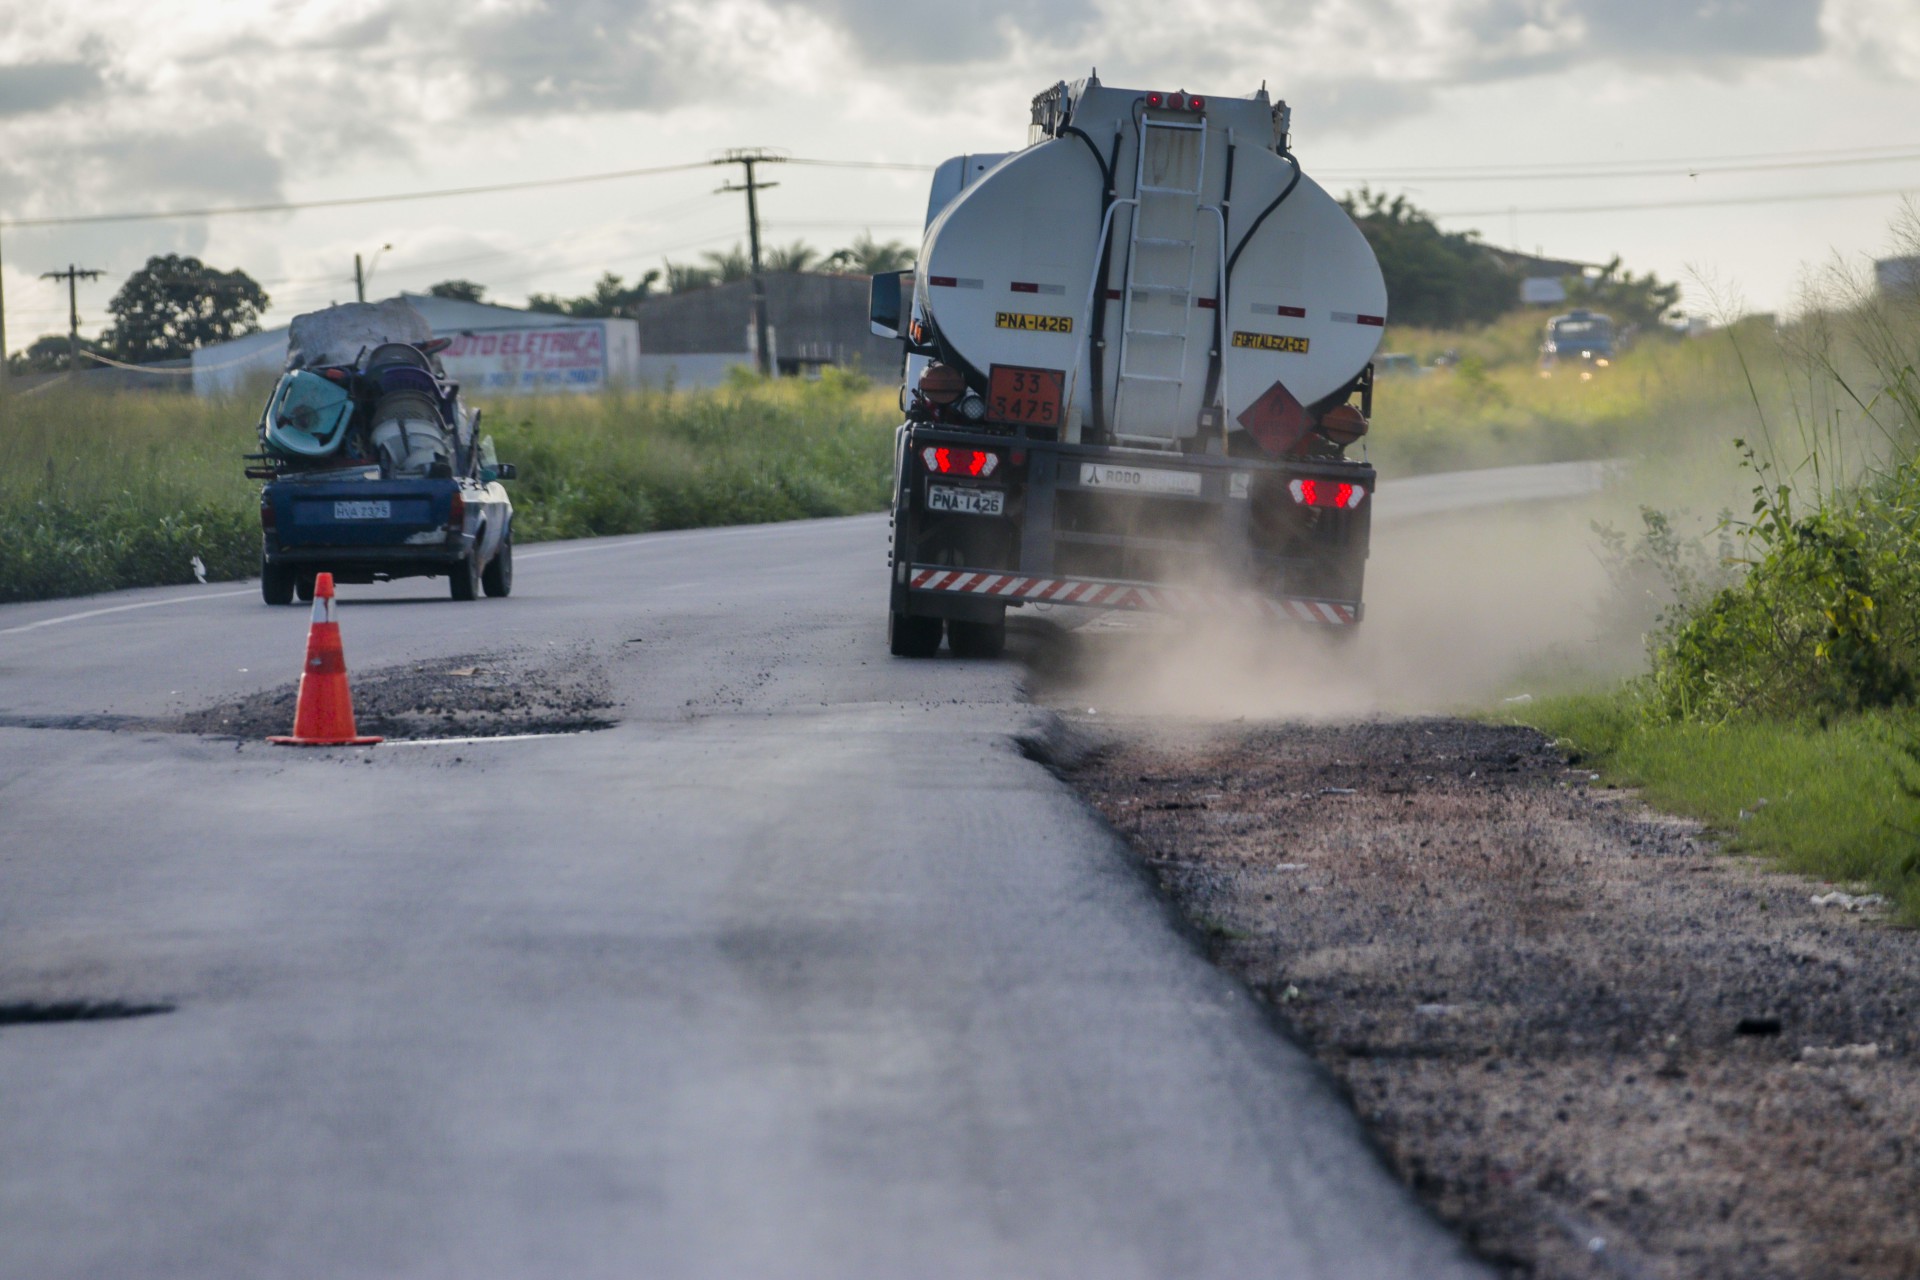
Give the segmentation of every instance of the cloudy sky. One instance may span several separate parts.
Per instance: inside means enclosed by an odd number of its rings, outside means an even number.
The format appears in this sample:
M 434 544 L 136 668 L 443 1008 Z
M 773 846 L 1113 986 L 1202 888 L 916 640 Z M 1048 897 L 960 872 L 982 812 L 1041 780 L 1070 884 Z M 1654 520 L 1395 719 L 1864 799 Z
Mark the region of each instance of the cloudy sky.
M 1106 83 L 1238 95 L 1264 83 L 1294 105 L 1296 149 L 1308 171 L 1335 193 L 1371 181 L 1499 244 L 1656 272 L 1755 308 L 1789 310 L 1807 265 L 1886 252 L 1903 191 L 1920 192 L 1920 2 L 1904 0 L 990 0 L 933 5 L 903 0 L 345 0 L 284 4 L 265 0 L 0 0 L 0 212 L 8 345 L 65 327 L 64 290 L 37 277 L 72 262 L 109 273 L 80 291 L 84 328 L 96 328 L 117 282 L 155 253 L 184 252 L 254 275 L 274 297 L 273 319 L 350 296 L 353 254 L 375 259 L 374 295 L 465 276 L 509 302 L 533 292 L 580 292 L 608 268 L 627 276 L 742 239 L 743 199 L 713 192 L 729 172 L 711 169 L 475 196 L 254 215 L 38 226 L 16 224 L 105 213 L 313 201 L 544 179 L 704 161 L 728 146 L 770 146 L 800 158 L 918 163 L 1023 144 L 1030 95 L 1096 66 Z M 918 241 L 925 173 L 793 165 L 778 169 L 762 207 L 771 240 L 834 248 L 861 232 Z

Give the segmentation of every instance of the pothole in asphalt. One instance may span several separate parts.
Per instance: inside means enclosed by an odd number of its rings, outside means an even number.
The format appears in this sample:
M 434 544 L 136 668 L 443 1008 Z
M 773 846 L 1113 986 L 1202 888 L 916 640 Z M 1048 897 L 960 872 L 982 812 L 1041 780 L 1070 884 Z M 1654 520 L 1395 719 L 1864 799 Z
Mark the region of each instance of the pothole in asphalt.
M 599 664 L 583 646 L 575 650 L 537 649 L 466 655 L 349 673 L 357 731 L 394 741 L 556 736 L 611 728 L 616 722 L 610 683 Z M 174 717 L 0 713 L 0 728 L 83 730 L 135 733 L 179 733 L 247 740 L 289 733 L 293 724 L 298 687 L 297 677 L 282 685 Z
M 58 1001 L 0 1003 L 0 1026 L 69 1023 L 120 1020 L 172 1013 L 177 1006 L 166 1002 L 138 1003 L 115 1001 L 62 1000 Z
M 349 675 L 357 731 L 394 740 L 501 737 L 576 733 L 612 727 L 614 703 L 604 670 L 585 652 L 536 651 L 469 655 L 408 664 Z M 214 736 L 253 739 L 290 732 L 297 695 L 297 681 L 181 717 L 179 731 Z

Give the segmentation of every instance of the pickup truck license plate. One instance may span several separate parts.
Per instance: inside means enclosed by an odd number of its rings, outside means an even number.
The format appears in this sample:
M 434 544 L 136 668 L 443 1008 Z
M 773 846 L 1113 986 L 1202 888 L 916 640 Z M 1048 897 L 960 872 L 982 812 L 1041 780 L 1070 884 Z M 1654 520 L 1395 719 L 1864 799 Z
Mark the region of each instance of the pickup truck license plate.
M 927 507 L 931 511 L 993 516 L 1003 514 L 1005 493 L 998 489 L 966 488 L 934 485 L 929 488 Z
M 374 500 L 372 501 L 336 501 L 333 505 L 333 516 L 335 520 L 382 520 L 391 518 L 391 502 L 387 500 Z

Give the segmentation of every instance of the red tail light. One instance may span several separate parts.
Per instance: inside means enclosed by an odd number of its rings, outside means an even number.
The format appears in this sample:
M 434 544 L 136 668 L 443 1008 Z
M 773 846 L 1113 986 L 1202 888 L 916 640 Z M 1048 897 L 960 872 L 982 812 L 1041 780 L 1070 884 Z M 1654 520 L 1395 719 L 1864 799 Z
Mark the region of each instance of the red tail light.
M 1363 487 L 1344 482 L 1337 482 L 1323 479 L 1299 478 L 1290 482 L 1289 491 L 1295 502 L 1303 506 L 1343 509 L 1356 509 L 1366 497 L 1366 491 Z
M 991 477 L 999 466 L 1000 458 L 996 452 L 933 446 L 927 446 L 921 453 L 924 464 L 930 472 L 945 475 L 963 475 L 978 478 Z
M 263 498 L 260 507 L 260 523 L 263 530 L 272 532 L 276 527 L 276 513 L 273 505 L 270 501 Z
M 453 528 L 459 528 L 464 526 L 465 504 L 464 496 L 456 489 L 450 500 L 448 527 Z
M 1182 92 L 1165 93 L 1156 91 L 1147 93 L 1144 100 L 1149 108 L 1163 108 L 1182 111 L 1203 112 L 1205 108 L 1205 98 L 1200 96 L 1190 96 Z

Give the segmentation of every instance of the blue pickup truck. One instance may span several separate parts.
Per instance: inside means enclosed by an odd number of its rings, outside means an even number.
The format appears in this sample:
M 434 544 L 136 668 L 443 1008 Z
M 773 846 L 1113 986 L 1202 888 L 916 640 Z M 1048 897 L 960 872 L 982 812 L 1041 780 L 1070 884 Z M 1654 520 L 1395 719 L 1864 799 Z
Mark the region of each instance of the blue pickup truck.
M 381 343 L 362 350 L 351 362 L 293 367 L 278 382 L 259 423 L 261 451 L 250 456 L 249 476 L 267 481 L 261 493 L 262 596 L 269 605 L 311 599 L 316 574 L 329 571 L 338 582 L 361 583 L 415 576 L 446 576 L 453 600 L 508 596 L 513 586 L 513 508 L 502 481 L 514 478 L 514 468 L 494 459 L 490 440 L 478 433 L 480 413 L 468 411 L 435 359 L 441 341 Z

